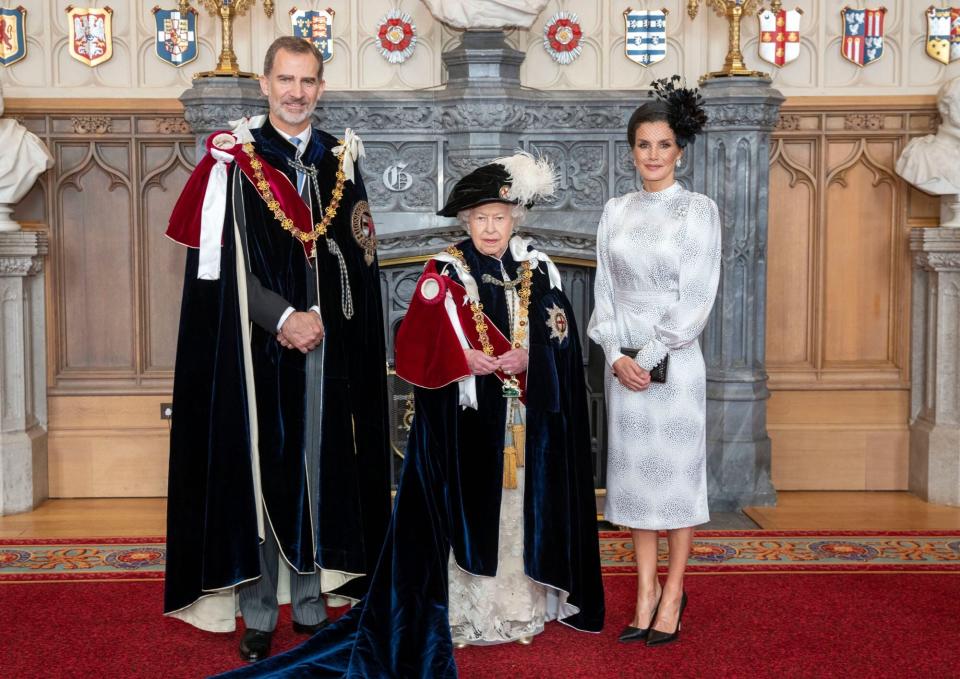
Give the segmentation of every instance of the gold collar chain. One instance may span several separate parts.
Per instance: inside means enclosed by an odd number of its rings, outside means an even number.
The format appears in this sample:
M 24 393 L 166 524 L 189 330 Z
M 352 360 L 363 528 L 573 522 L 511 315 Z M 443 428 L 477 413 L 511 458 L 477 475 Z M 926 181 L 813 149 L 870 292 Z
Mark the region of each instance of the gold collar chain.
M 248 157 L 255 176 L 255 185 L 260 195 L 283 229 L 289 232 L 296 238 L 302 242 L 313 242 L 326 235 L 329 226 L 336 215 L 343 192 L 346 176 L 343 170 L 344 157 L 347 153 L 341 154 L 336 175 L 336 183 L 331 195 L 330 201 L 324 211 L 324 215 L 321 221 L 315 224 L 311 231 L 306 232 L 296 227 L 293 221 L 285 214 L 271 191 L 262 171 L 262 164 L 255 154 L 253 144 L 245 143 L 242 148 Z
M 532 271 L 529 259 L 521 264 L 519 299 L 519 304 L 517 324 L 512 333 L 512 348 L 522 348 L 527 335 L 528 311 L 531 294 Z M 482 347 L 483 353 L 489 356 L 494 356 L 494 349 L 489 339 L 488 328 L 483 312 L 483 306 L 479 299 L 475 300 L 470 299 L 470 304 L 476 328 Z M 454 246 L 449 246 L 445 251 L 459 261 L 466 273 L 470 273 L 470 269 L 462 252 Z

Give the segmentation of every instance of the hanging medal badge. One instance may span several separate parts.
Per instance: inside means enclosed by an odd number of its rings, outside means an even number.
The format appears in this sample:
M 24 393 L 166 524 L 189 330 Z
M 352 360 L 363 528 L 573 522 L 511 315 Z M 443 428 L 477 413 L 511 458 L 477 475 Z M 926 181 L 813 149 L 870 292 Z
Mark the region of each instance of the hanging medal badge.
M 9 66 L 25 58 L 27 53 L 26 30 L 25 22 L 27 10 L 20 6 L 14 9 L 8 9 L 0 8 L 0 65 Z
M 633 10 L 629 8 L 623 13 L 626 27 L 625 50 L 627 58 L 645 67 L 655 64 L 665 59 L 666 55 L 666 17 L 668 13 L 668 9 L 656 10 Z
M 794 10 L 781 10 L 777 12 L 765 10 L 759 14 L 760 33 L 759 48 L 759 56 L 764 60 L 776 66 L 781 67 L 797 59 L 800 53 L 800 22 L 803 12 L 799 8 Z
M 884 21 L 887 10 L 884 6 L 876 9 L 853 9 L 846 7 L 841 10 L 843 24 L 843 33 L 841 41 L 841 53 L 844 58 L 860 67 L 869 65 L 876 61 L 883 55 L 884 47 L 883 39 L 884 31 Z
M 333 36 L 332 32 L 335 10 L 328 8 L 324 10 L 299 10 L 294 6 L 290 11 L 291 22 L 294 36 L 310 40 L 322 54 L 324 63 L 333 59 L 334 49 Z
M 88 66 L 93 67 L 109 60 L 112 56 L 112 17 L 113 11 L 110 7 L 98 8 L 75 8 L 69 5 L 66 9 L 69 23 L 69 33 L 68 46 L 70 56 Z

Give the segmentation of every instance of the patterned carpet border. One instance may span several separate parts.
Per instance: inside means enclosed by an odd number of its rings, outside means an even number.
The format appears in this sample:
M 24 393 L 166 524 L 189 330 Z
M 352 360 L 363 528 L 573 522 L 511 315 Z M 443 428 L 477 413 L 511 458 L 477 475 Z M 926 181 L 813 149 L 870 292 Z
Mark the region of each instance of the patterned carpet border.
M 697 532 L 688 568 L 691 573 L 862 571 L 882 572 L 917 571 L 960 572 L 960 531 L 759 531 L 705 531 Z M 161 538 L 120 538 L 74 539 L 0 539 L 0 583 L 45 580 L 135 580 L 162 578 L 166 559 L 165 541 Z M 606 574 L 634 573 L 632 537 L 628 531 L 601 531 L 600 536 L 601 565 Z M 667 563 L 666 540 L 660 540 L 660 566 L 665 569 Z

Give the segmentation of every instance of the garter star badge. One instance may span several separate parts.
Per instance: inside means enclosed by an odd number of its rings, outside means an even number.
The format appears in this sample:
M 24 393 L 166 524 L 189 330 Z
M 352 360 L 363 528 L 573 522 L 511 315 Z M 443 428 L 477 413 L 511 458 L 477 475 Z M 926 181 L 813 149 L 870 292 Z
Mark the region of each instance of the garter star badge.
M 843 33 L 841 43 L 842 57 L 861 67 L 867 66 L 880 58 L 884 50 L 884 20 L 887 10 L 884 6 L 876 9 L 853 9 L 846 7 L 841 10 L 843 22 Z
M 927 25 L 926 54 L 945 65 L 960 59 L 960 8 L 938 8 L 931 6 L 927 11 Z
M 91 67 L 96 66 L 109 60 L 112 56 L 112 17 L 113 11 L 110 7 L 98 8 L 77 8 L 68 5 L 66 9 L 69 22 L 69 33 L 68 46 L 70 56 L 79 61 Z
M 662 61 L 666 56 L 666 17 L 668 13 L 668 9 L 656 10 L 634 10 L 627 8 L 623 14 L 626 26 L 625 46 L 626 56 L 631 60 L 645 67 Z
M 374 222 L 370 212 L 368 202 L 360 199 L 355 205 L 352 212 L 351 221 L 353 238 L 364 251 L 364 259 L 367 265 L 372 265 L 376 257 L 377 241 Z
M 794 10 L 782 10 L 775 12 L 765 9 L 759 16 L 760 29 L 759 54 L 762 59 L 776 66 L 781 67 L 797 59 L 800 53 L 800 38 L 799 29 L 802 12 L 799 8 Z
M 310 40 L 322 54 L 324 63 L 330 61 L 333 57 L 334 46 L 332 32 L 335 10 L 328 8 L 324 10 L 299 10 L 294 6 L 290 11 L 290 13 L 294 36 Z
M 163 10 L 155 6 L 152 11 L 155 17 L 156 25 L 156 53 L 159 58 L 168 63 L 178 67 L 195 60 L 198 55 L 198 50 L 196 34 L 197 11 L 191 7 L 184 14 L 177 10 Z
M 14 9 L 8 9 L 0 8 L 0 64 L 8 66 L 25 58 L 27 49 L 27 44 L 25 38 L 25 23 L 27 10 L 22 5 Z
M 568 337 L 569 326 L 565 312 L 565 310 L 554 304 L 547 310 L 548 318 L 546 323 L 551 332 L 550 339 L 556 339 L 560 344 Z
M 580 44 L 582 36 L 582 31 L 579 18 L 575 13 L 560 11 L 551 18 L 544 27 L 544 36 L 543 45 L 548 54 L 559 64 L 566 65 L 574 61 L 583 52 Z
M 410 15 L 397 9 L 393 9 L 383 17 L 378 25 L 378 48 L 381 55 L 391 64 L 404 63 L 412 54 L 417 44 L 416 27 Z

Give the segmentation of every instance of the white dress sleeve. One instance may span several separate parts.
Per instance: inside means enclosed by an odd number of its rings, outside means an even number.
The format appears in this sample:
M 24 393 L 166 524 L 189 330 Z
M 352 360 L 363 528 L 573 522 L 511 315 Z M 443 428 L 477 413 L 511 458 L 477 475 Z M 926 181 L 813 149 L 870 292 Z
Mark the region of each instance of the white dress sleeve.
M 615 199 L 611 199 L 606 204 L 599 223 L 597 233 L 597 266 L 594 291 L 595 305 L 588 326 L 588 336 L 603 349 L 608 365 L 612 366 L 623 355 L 620 350 L 621 346 L 614 306 L 614 289 L 609 267 L 609 222 L 613 204 Z
M 705 327 L 715 299 L 719 281 L 721 257 L 721 230 L 718 209 L 714 201 L 708 197 L 698 195 L 689 203 L 684 235 L 681 246 L 678 299 L 665 312 L 654 328 L 655 336 L 638 354 L 637 361 L 647 371 L 657 365 L 670 349 L 681 349 L 695 341 Z

